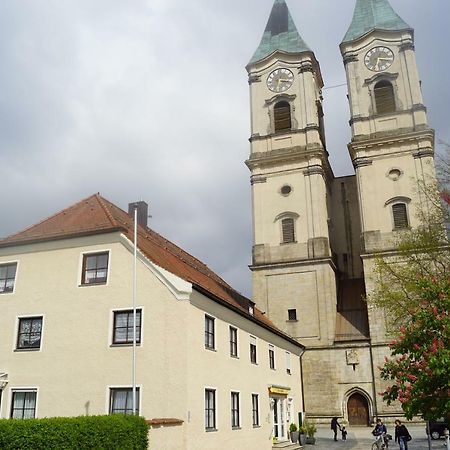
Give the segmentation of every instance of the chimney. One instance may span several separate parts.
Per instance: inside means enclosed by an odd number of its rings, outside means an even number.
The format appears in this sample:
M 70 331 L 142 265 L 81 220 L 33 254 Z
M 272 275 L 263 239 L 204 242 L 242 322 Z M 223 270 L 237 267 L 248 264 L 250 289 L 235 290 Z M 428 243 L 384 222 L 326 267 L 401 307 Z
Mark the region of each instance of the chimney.
M 136 207 L 137 209 L 137 221 L 139 225 L 143 227 L 147 227 L 148 209 L 148 204 L 144 201 L 139 201 L 137 202 L 129 203 L 128 208 L 128 213 L 133 219 L 134 217 L 134 211 Z

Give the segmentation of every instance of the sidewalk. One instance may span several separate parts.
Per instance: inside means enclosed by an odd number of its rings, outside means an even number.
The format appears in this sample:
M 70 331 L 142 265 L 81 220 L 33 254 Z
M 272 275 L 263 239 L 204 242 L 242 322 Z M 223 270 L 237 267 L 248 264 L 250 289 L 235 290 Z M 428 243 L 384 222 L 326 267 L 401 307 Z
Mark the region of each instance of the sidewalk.
M 347 428 L 348 434 L 347 441 L 338 440 L 336 443 L 333 439 L 333 432 L 329 427 L 319 426 L 316 435 L 317 440 L 315 446 L 305 446 L 305 450 L 370 450 L 374 439 L 371 434 L 372 428 L 368 427 L 351 427 Z M 410 425 L 406 424 L 410 433 L 413 438 L 408 444 L 408 450 L 428 450 L 428 443 L 424 425 Z M 442 439 L 440 440 L 432 441 L 432 448 L 441 450 L 445 449 L 444 445 L 445 441 Z M 399 449 L 398 444 L 390 440 L 389 449 Z M 393 427 L 388 427 L 388 432 L 394 436 L 394 431 Z

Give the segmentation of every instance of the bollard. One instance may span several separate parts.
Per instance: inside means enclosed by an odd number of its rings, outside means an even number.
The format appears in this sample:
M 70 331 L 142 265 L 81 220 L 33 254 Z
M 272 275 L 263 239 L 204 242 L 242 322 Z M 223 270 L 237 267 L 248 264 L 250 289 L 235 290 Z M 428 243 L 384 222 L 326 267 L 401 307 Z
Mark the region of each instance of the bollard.
M 449 429 L 445 428 L 444 433 L 446 444 L 446 449 L 449 450 L 450 450 L 450 444 L 449 433 Z

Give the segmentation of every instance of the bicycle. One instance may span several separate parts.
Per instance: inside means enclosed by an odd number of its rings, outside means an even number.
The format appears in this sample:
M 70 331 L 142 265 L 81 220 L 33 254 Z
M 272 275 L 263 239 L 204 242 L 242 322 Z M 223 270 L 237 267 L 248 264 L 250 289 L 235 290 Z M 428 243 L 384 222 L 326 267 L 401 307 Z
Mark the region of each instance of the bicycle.
M 385 434 L 381 434 L 381 435 L 376 436 L 375 442 L 372 445 L 372 450 L 387 450 L 389 446 L 388 443 L 389 439 L 389 435 Z

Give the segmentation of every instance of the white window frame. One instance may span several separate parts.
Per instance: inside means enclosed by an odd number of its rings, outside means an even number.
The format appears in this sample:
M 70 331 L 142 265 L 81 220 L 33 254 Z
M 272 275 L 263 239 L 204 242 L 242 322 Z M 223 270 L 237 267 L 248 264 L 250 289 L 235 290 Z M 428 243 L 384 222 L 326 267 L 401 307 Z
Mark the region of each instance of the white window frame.
M 239 358 L 239 332 L 238 328 L 232 325 L 229 325 L 229 335 L 230 353 L 230 357 L 233 358 Z M 231 331 L 232 329 L 235 330 L 236 334 L 236 354 L 234 355 L 232 354 L 231 349 Z
M 236 430 L 241 429 L 242 422 L 241 411 L 241 395 L 240 391 L 236 390 L 231 390 L 230 393 L 230 410 L 231 426 L 232 430 Z M 234 419 L 233 412 L 234 403 L 233 402 L 234 398 L 237 398 L 237 420 L 238 422 L 236 426 L 233 422 Z
M 258 428 L 261 426 L 261 422 L 260 417 L 261 416 L 260 411 L 260 395 L 261 394 L 252 392 L 251 394 L 252 402 L 252 424 L 253 428 Z M 255 419 L 254 413 L 254 409 L 253 400 L 255 396 L 256 398 L 257 409 L 256 412 L 257 418 L 257 422 L 255 425 L 254 417 Z
M 276 370 L 276 356 L 275 347 L 273 344 L 269 344 L 268 353 L 269 364 L 269 368 L 272 370 Z M 271 350 L 273 353 L 273 367 L 271 367 L 270 354 Z
M 213 351 L 217 351 L 217 336 L 216 317 L 215 317 L 210 314 L 205 313 L 204 316 L 204 347 L 206 350 Z M 213 328 L 212 336 L 213 340 L 213 347 L 207 346 L 206 337 L 207 328 L 206 327 L 206 320 L 207 318 L 212 320 Z
M 110 411 L 111 403 L 111 390 L 114 389 L 131 389 L 132 391 L 132 385 L 127 384 L 125 385 L 119 385 L 113 384 L 115 385 L 108 385 L 106 388 L 106 397 L 105 395 L 106 400 L 105 409 L 106 415 L 111 415 Z M 136 388 L 139 392 L 138 413 L 140 416 L 142 412 L 142 407 L 143 401 L 142 403 L 143 393 L 143 388 L 141 384 L 137 385 L 136 384 Z
M 204 432 L 208 433 L 218 431 L 218 391 L 217 387 L 205 386 L 203 390 L 203 404 L 204 426 Z M 207 428 L 206 417 L 206 391 L 213 391 L 214 393 L 214 428 Z
M 249 349 L 249 355 L 251 364 L 257 365 L 258 363 L 258 352 L 257 339 L 255 336 L 251 335 L 250 334 Z M 253 344 L 255 347 L 255 361 L 252 361 L 251 357 L 252 353 L 252 351 L 251 350 Z
M 286 372 L 290 375 L 292 374 L 291 361 L 291 353 L 288 351 L 285 352 L 286 366 Z
M 110 319 L 108 339 L 108 347 L 128 347 L 133 345 L 133 343 L 114 343 L 114 321 L 115 313 L 118 312 L 129 311 L 133 309 L 129 307 L 123 307 L 119 308 L 115 308 L 110 310 Z M 141 310 L 141 330 L 140 341 L 135 344 L 140 347 L 144 346 L 144 306 L 136 306 L 136 310 Z
M 13 260 L 11 261 L 0 261 L 0 266 L 4 266 L 9 265 L 16 264 L 16 271 L 14 281 L 13 290 L 9 292 L 0 292 L 0 296 L 9 295 L 11 295 L 15 293 L 17 282 L 19 271 L 19 261 L 17 260 Z
M 16 322 L 14 330 L 13 347 L 12 346 L 13 352 L 41 352 L 43 347 L 44 342 L 45 320 L 45 314 L 39 313 L 35 314 L 31 314 L 21 315 L 16 317 Z M 38 318 L 38 317 L 42 318 L 41 334 L 40 343 L 40 348 L 18 348 L 18 344 L 19 324 L 21 319 L 25 319 Z
M 38 418 L 38 405 L 39 393 L 38 395 L 39 390 L 38 387 L 34 386 L 32 387 L 11 387 L 9 390 L 9 412 L 8 417 L 12 418 L 14 393 L 23 392 L 32 392 L 36 394 L 35 397 L 34 418 Z M 27 420 L 25 419 L 20 419 L 23 420 Z
M 96 250 L 83 251 L 80 253 L 79 260 L 79 271 L 77 280 L 78 282 L 77 287 L 81 288 L 90 287 L 102 287 L 108 286 L 110 278 L 110 274 L 112 261 L 112 249 L 94 249 Z M 108 261 L 107 278 L 105 283 L 101 283 L 83 284 L 83 268 L 84 256 L 94 255 L 98 253 L 108 253 Z

